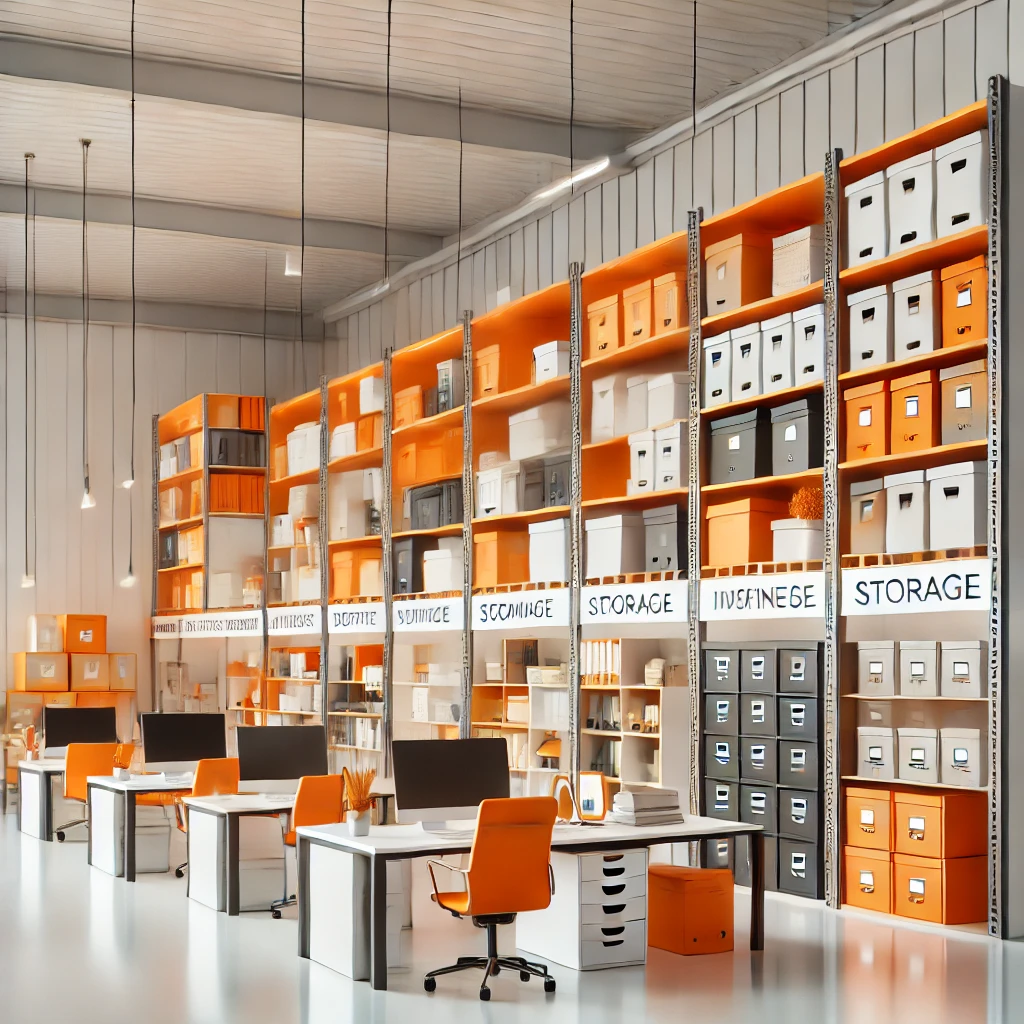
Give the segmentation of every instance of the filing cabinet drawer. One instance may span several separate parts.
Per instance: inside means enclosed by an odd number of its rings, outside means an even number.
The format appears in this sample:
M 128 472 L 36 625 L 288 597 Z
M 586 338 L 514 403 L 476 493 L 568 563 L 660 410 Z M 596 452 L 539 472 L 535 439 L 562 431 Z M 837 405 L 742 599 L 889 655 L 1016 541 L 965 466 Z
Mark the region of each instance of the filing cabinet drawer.
M 620 963 L 644 962 L 646 953 L 646 920 L 630 921 L 622 926 L 611 926 L 585 925 L 582 930 L 581 953 L 581 967 L 585 969 L 590 967 Z
M 893 842 L 891 793 L 886 789 L 871 789 L 847 786 L 845 793 L 846 846 L 890 852 Z
M 737 783 L 709 779 L 705 779 L 705 816 L 732 821 L 739 820 L 739 787 Z
M 705 868 L 734 870 L 735 864 L 733 840 L 727 839 L 710 839 L 702 841 L 702 864 Z
M 774 738 L 746 737 L 740 739 L 740 777 L 745 782 L 764 784 L 778 782 L 778 742 Z
M 740 775 L 739 740 L 735 737 L 710 736 L 706 739 L 705 762 L 705 775 L 710 778 L 714 778 L 738 782 Z
M 780 838 L 778 853 L 779 891 L 815 899 L 820 897 L 821 872 L 820 867 L 819 847 L 815 844 Z
M 765 650 L 746 650 L 740 652 L 740 691 L 745 692 L 756 692 L 774 694 L 776 690 L 776 668 L 777 652 L 774 648 Z
M 778 813 L 778 833 L 783 837 L 811 842 L 819 842 L 819 795 L 816 791 L 779 789 L 777 793 Z
M 893 809 L 894 851 L 898 854 L 937 859 L 979 856 L 987 853 L 988 820 L 987 815 L 987 794 L 980 792 L 950 792 L 942 794 L 899 790 L 894 793 Z
M 646 872 L 639 875 L 618 879 L 611 879 L 596 881 L 585 881 L 581 883 L 581 904 L 606 905 L 610 903 L 622 903 L 638 897 L 646 897 Z
M 647 850 L 626 851 L 619 853 L 580 855 L 580 877 L 583 882 L 621 880 L 639 875 L 645 875 L 647 868 Z
M 705 653 L 705 664 L 706 674 L 705 687 L 707 691 L 722 692 L 738 692 L 740 688 L 739 683 L 739 664 L 740 652 L 736 650 L 721 650 L 707 649 Z
M 778 734 L 780 738 L 816 742 L 818 737 L 818 701 L 813 698 L 779 697 L 778 702 Z
M 774 834 L 777 830 L 778 817 L 777 802 L 777 789 L 772 786 L 756 786 L 742 785 L 740 789 L 740 820 L 747 823 L 762 826 L 766 832 Z
M 705 698 L 705 732 L 709 735 L 720 735 L 739 736 L 739 698 L 737 694 L 725 693 L 706 693 Z
M 777 734 L 776 701 L 774 696 L 756 693 L 745 693 L 740 696 L 740 731 L 742 735 L 774 738 Z
M 844 851 L 843 904 L 884 913 L 892 913 L 892 870 L 891 855 L 887 850 L 865 849 L 847 846 Z
M 592 904 L 581 905 L 581 924 L 585 927 L 590 925 L 610 927 L 623 924 L 627 922 L 646 919 L 646 897 L 635 897 L 626 901 L 596 905 Z
M 818 695 L 819 690 L 818 667 L 818 651 L 814 648 L 805 650 L 782 649 L 779 653 L 778 692 Z
M 778 781 L 780 785 L 803 789 L 816 790 L 820 788 L 818 751 L 817 744 L 783 739 L 779 742 L 778 761 Z

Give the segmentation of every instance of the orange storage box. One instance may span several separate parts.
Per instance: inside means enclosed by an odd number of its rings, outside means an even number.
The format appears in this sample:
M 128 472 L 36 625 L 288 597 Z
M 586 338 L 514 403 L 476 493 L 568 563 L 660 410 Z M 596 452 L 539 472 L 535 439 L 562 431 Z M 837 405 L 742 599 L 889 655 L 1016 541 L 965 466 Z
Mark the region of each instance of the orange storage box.
M 104 691 L 110 689 L 109 666 L 109 656 L 105 654 L 70 654 L 70 690 L 75 691 Z
M 503 365 L 500 356 L 500 346 L 494 345 L 479 349 L 473 353 L 473 398 L 477 399 L 498 393 L 505 390 L 504 378 L 502 374 Z
M 381 447 L 383 440 L 383 414 L 378 412 L 365 416 L 359 417 L 356 422 L 356 444 L 357 452 Z
M 44 692 L 67 691 L 69 687 L 68 666 L 68 656 L 63 653 L 21 653 L 13 653 L 13 685 L 11 689 L 18 691 L 40 691 Z
M 731 871 L 724 869 L 704 869 L 661 864 L 653 864 L 648 867 L 648 946 L 683 955 L 716 953 L 732 951 L 734 947 L 734 883 Z
M 979 856 L 986 854 L 988 846 L 988 798 L 985 792 L 898 790 L 894 794 L 894 852 L 902 854 L 937 859 Z
M 756 562 L 769 562 L 773 560 L 773 540 L 771 526 L 773 520 L 789 518 L 788 502 L 761 498 L 748 498 L 707 507 L 706 513 L 708 541 L 705 562 L 709 566 L 728 566 Z
M 748 234 L 739 234 L 708 246 L 705 250 L 705 286 L 708 316 L 724 312 L 772 296 L 773 247 L 772 239 Z
M 331 558 L 331 600 L 345 600 L 359 596 L 378 596 L 378 588 L 368 586 L 364 595 L 364 574 L 367 585 L 371 583 L 370 576 L 377 577 L 380 570 L 381 556 L 379 551 L 373 548 L 365 549 L 354 548 L 333 552 Z M 368 565 L 372 561 L 373 566 Z
M 884 913 L 892 913 L 892 856 L 888 850 L 867 849 L 847 846 L 844 851 L 843 880 L 843 904 Z
M 688 324 L 688 311 L 685 304 L 686 294 L 686 277 L 684 273 L 672 272 L 654 279 L 653 292 L 652 335 L 657 336 L 674 331 Z
M 988 865 L 986 856 L 959 857 L 946 860 L 912 856 L 896 853 L 893 857 L 893 913 L 899 916 L 948 925 L 976 923 L 987 919 L 988 901 Z
M 893 839 L 892 824 L 892 796 L 890 790 L 847 786 L 844 791 L 844 806 L 846 826 L 846 846 L 888 852 L 892 850 Z
M 895 454 L 921 450 L 939 445 L 940 429 L 938 376 L 937 370 L 928 370 L 892 380 L 890 384 L 890 453 Z
M 586 359 L 592 359 L 608 353 L 622 346 L 621 306 L 618 294 L 590 303 L 587 308 L 588 332 Z
M 652 282 L 649 280 L 623 290 L 623 335 L 626 346 L 647 340 L 651 336 L 652 326 Z
M 493 587 L 501 584 L 525 582 L 529 579 L 529 534 L 525 531 L 501 530 L 474 533 L 474 586 L 478 588 Z
M 846 414 L 846 432 L 845 461 L 852 461 L 889 455 L 890 428 L 889 423 L 889 381 L 881 380 L 845 391 L 843 395 Z
M 951 347 L 973 341 L 987 339 L 989 331 L 988 276 L 985 256 L 980 256 L 974 259 L 945 268 L 941 272 L 942 308 L 942 347 Z
M 133 653 L 113 653 L 108 655 L 109 661 L 109 670 L 110 690 L 116 690 L 134 691 L 137 687 L 137 656 Z
M 396 393 L 394 397 L 394 418 L 393 427 L 397 428 L 410 425 L 423 417 L 423 388 L 419 385 L 413 385 Z
M 106 653 L 106 629 L 107 621 L 105 615 L 69 615 L 58 616 L 63 635 L 66 653 Z

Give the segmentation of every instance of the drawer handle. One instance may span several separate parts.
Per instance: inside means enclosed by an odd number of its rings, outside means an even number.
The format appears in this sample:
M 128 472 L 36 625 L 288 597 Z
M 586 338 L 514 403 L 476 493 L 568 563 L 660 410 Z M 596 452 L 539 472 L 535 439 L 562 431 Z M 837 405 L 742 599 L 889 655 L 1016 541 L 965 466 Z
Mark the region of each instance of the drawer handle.
M 620 940 L 603 941 L 603 946 L 607 948 L 623 945 L 625 940 L 619 939 Z
M 605 915 L 617 915 L 626 910 L 626 903 L 622 904 L 616 904 L 604 906 L 603 905 L 602 910 Z
M 913 841 L 923 841 L 925 837 L 924 832 L 916 829 L 911 829 L 907 831 L 909 839 Z
M 862 893 L 869 894 L 874 893 L 875 889 L 874 885 L 861 885 L 860 888 Z
M 874 826 L 861 825 L 861 830 L 868 834 L 874 834 L 875 830 Z
M 607 897 L 621 894 L 626 888 L 625 884 L 619 884 L 617 885 L 602 885 L 602 890 Z
M 924 903 L 924 896 L 919 896 L 911 895 L 907 897 L 910 903 L 919 905 Z
M 625 873 L 625 867 L 605 867 L 603 870 L 603 874 L 607 877 L 619 876 Z
M 614 936 L 623 934 L 625 930 L 625 926 L 617 926 L 619 927 L 602 928 L 602 934 L 608 936 Z
M 608 855 L 603 855 L 602 860 L 606 863 L 615 862 L 620 861 L 624 859 L 624 854 L 610 854 Z

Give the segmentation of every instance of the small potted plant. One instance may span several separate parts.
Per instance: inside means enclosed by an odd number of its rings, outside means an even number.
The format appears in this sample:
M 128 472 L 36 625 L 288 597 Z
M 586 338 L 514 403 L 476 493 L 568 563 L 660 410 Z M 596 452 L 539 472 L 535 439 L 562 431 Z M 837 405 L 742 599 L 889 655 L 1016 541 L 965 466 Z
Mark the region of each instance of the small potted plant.
M 777 562 L 796 562 L 823 559 L 823 492 L 821 488 L 805 486 L 800 488 L 793 496 L 789 504 L 790 519 L 776 520 L 771 523 L 773 535 L 773 560 Z
M 371 788 L 377 772 L 373 769 L 351 771 L 346 767 L 343 771 L 346 810 L 346 818 L 350 836 L 365 836 L 369 834 L 372 801 Z

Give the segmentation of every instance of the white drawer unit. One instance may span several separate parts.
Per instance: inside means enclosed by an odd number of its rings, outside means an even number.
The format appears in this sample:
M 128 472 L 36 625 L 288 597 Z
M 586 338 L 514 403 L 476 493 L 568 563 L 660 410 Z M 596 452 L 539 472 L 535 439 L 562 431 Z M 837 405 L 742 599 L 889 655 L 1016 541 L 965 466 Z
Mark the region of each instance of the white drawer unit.
M 648 853 L 645 849 L 578 855 L 553 851 L 550 859 L 556 887 L 550 905 L 545 910 L 519 914 L 517 918 L 516 941 L 520 950 L 575 970 L 599 969 L 645 963 L 647 940 L 646 901 Z

